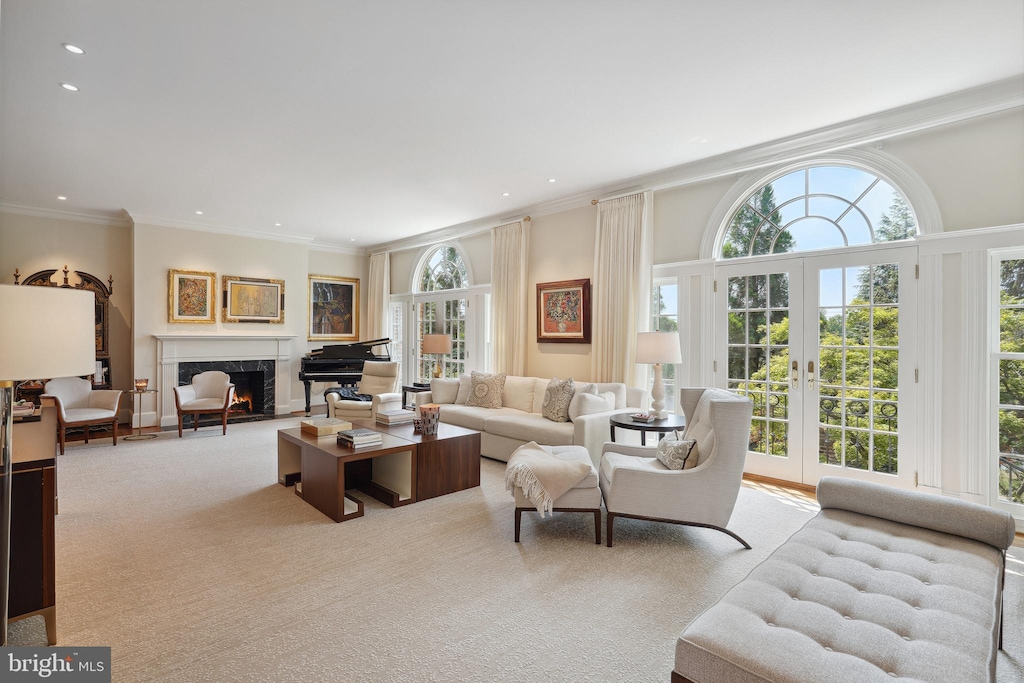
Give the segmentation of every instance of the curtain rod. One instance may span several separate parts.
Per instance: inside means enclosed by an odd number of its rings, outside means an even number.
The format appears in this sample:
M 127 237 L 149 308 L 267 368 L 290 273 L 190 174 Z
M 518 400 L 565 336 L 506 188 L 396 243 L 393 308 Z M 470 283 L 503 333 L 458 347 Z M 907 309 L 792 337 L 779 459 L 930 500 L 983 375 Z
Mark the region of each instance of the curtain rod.
M 634 195 L 642 194 L 646 191 L 641 188 L 635 188 L 630 190 L 597 199 L 592 199 L 591 204 L 593 206 L 601 202 L 609 201 Z

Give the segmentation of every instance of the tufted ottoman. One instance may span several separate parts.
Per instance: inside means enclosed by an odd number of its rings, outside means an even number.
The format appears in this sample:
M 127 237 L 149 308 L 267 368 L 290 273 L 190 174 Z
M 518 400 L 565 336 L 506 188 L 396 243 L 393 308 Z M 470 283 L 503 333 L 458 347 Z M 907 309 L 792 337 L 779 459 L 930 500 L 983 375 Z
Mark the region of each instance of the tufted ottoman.
M 590 473 L 577 485 L 553 501 L 555 512 L 586 512 L 594 514 L 595 532 L 595 543 L 601 544 L 601 507 L 602 497 L 598 482 L 598 474 L 587 449 L 581 446 L 542 446 L 543 449 L 562 459 L 566 460 L 587 463 L 590 467 Z M 521 518 L 524 511 L 537 511 L 532 502 L 528 499 L 520 488 L 516 487 L 513 492 L 515 500 L 515 543 L 520 541 Z
M 822 510 L 718 602 L 689 625 L 677 641 L 673 681 L 748 683 L 770 681 L 829 683 L 903 680 L 924 681 L 995 681 L 996 652 L 1000 642 L 1002 590 L 1006 548 L 1013 542 L 1014 524 L 1011 515 L 963 501 L 837 478 L 822 478 L 817 493 Z

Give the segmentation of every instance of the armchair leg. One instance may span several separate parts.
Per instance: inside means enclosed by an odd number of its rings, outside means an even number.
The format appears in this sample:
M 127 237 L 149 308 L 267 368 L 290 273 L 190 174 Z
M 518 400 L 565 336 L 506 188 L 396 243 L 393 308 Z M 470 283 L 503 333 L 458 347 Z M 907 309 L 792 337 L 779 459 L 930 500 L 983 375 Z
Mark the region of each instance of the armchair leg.
M 197 432 L 199 424 L 198 423 L 199 417 L 199 413 L 194 413 L 193 415 L 194 431 Z
M 226 435 L 227 419 L 228 415 L 226 410 L 222 415 L 222 421 L 223 435 Z
M 85 444 L 89 444 L 90 427 L 89 425 L 85 425 L 84 430 L 84 440 Z
M 517 507 L 515 510 L 515 530 L 514 539 L 516 543 L 520 542 L 520 535 L 522 512 L 523 512 L 522 508 Z
M 601 513 L 600 508 L 594 510 L 595 523 L 595 544 L 600 545 L 601 543 Z
M 113 446 L 117 446 L 118 421 L 116 417 L 112 422 Z M 141 416 L 140 419 L 141 421 Z
M 609 511 L 607 512 L 606 531 L 606 544 L 610 549 L 613 545 L 613 525 L 615 517 L 615 513 Z
M 177 423 L 179 438 L 183 437 L 183 415 L 179 412 L 177 416 Z
M 61 455 L 65 455 L 66 431 L 66 427 L 62 424 L 58 426 L 59 442 L 59 450 Z

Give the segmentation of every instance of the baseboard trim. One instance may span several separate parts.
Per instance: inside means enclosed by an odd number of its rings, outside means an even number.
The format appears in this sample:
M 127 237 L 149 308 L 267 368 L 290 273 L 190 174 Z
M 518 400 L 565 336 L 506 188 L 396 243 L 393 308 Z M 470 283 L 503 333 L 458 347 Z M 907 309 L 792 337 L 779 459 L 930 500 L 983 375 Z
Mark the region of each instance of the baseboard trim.
M 816 493 L 816 486 L 783 480 L 756 474 L 744 473 L 742 479 L 753 482 L 779 486 L 785 488 L 800 490 L 812 494 Z

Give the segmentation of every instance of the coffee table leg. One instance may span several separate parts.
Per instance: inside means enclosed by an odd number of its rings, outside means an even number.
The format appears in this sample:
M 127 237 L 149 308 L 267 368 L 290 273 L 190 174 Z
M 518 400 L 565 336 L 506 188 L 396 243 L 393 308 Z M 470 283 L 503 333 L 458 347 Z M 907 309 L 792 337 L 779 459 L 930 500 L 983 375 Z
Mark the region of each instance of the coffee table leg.
M 642 446 L 646 446 L 646 431 L 641 431 L 641 442 Z

